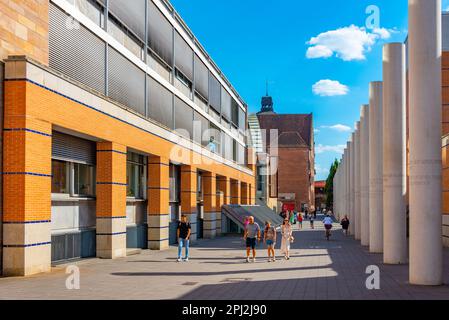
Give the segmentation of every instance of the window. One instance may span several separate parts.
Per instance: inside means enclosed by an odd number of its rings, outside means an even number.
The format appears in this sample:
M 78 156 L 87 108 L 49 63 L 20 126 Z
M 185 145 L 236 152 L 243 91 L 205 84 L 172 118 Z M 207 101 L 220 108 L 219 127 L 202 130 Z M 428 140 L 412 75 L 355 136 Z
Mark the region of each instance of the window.
M 209 84 L 208 80 L 209 72 L 206 66 L 196 54 L 194 58 L 195 86 L 195 90 L 203 97 L 207 100 L 209 99 Z
M 234 127 L 238 127 L 239 123 L 239 109 L 240 109 L 237 103 L 234 99 L 232 99 L 231 106 L 231 120 L 234 126 Z
M 219 114 L 221 111 L 221 86 L 218 80 L 210 73 L 209 74 L 209 100 L 211 108 L 214 108 Z
M 222 152 L 221 145 L 222 133 L 220 129 L 216 126 L 214 124 L 210 123 L 210 136 L 213 140 L 213 142 L 215 145 L 215 153 L 220 154 L 221 156 Z
M 171 129 L 173 129 L 173 94 L 163 86 L 151 77 L 148 77 L 148 106 L 149 118 L 154 120 Z
M 175 76 L 176 74 L 174 86 L 179 90 L 186 96 L 190 99 L 192 98 L 192 84 L 190 80 L 179 70 L 175 68 Z
M 127 159 L 127 197 L 139 199 L 145 199 L 146 174 L 145 157 L 136 153 L 128 152 Z
M 228 92 L 224 89 L 222 89 L 221 94 L 221 108 L 223 119 L 224 117 L 227 121 L 231 121 L 232 120 L 231 115 L 231 104 L 232 99 Z
M 152 1 L 148 1 L 148 43 L 150 48 L 152 52 L 162 59 L 169 67 L 173 66 L 173 45 L 174 41 L 173 32 L 173 28 L 170 23 L 163 15 L 157 7 Z
M 175 55 L 175 64 L 176 68 L 180 70 L 185 77 L 191 81 L 193 80 L 193 70 L 194 58 L 192 49 L 176 30 L 174 39 Z
M 60 194 L 70 194 L 69 185 L 69 167 L 68 162 L 56 160 L 52 160 L 52 188 L 50 192 Z
M 242 110 L 239 106 L 238 111 L 238 124 L 239 128 L 241 131 L 245 131 L 246 129 L 246 114 L 244 110 Z
M 95 185 L 96 179 L 95 174 L 96 170 L 94 165 L 83 164 L 53 159 L 52 162 L 52 194 L 64 194 L 73 197 L 95 197 Z
M 144 54 L 143 43 L 136 37 L 124 26 L 117 20 L 114 17 L 110 16 L 109 21 L 108 33 L 114 37 L 119 43 L 125 47 L 141 60 L 145 59 L 144 58 Z
M 179 203 L 180 199 L 180 167 L 172 164 L 170 164 L 169 173 L 169 201 L 173 203 Z
M 176 97 L 175 100 L 175 130 L 181 135 L 188 139 L 193 139 L 193 109 L 183 101 Z
M 95 196 L 95 167 L 91 165 L 81 164 L 77 163 L 73 163 L 73 177 L 74 186 L 73 195 L 78 196 L 84 196 L 91 197 Z
M 75 0 L 75 4 L 76 8 L 86 16 L 92 21 L 99 26 L 103 28 L 104 26 L 104 18 L 103 9 L 96 1 L 92 0 Z

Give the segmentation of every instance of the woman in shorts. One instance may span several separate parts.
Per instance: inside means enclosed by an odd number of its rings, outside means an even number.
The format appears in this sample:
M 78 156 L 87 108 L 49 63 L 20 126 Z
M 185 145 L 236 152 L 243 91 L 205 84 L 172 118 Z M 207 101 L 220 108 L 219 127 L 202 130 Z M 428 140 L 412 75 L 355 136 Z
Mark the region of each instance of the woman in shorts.
M 267 246 L 268 254 L 268 262 L 275 262 L 276 260 L 275 253 L 275 249 L 274 249 L 276 242 L 276 232 L 275 228 L 271 226 L 271 222 L 267 221 L 265 224 L 264 236 L 264 240 Z

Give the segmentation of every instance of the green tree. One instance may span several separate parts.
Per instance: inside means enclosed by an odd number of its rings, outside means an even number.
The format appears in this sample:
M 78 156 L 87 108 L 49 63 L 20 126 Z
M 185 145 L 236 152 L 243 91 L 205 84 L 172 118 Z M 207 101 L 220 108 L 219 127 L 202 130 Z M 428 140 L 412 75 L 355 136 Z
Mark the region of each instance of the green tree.
M 333 180 L 339 166 L 339 162 L 336 158 L 334 162 L 331 166 L 329 175 L 326 181 L 325 190 L 324 189 L 326 196 L 326 207 L 329 208 L 333 208 Z

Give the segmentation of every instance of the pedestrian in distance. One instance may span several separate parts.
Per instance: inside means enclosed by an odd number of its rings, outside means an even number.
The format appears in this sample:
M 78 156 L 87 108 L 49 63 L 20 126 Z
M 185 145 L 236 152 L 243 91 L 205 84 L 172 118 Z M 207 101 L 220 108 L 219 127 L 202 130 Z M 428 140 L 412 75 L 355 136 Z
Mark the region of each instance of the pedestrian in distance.
M 289 224 L 289 220 L 285 219 L 281 228 L 282 241 L 281 244 L 281 251 L 284 255 L 284 259 L 289 260 L 290 258 L 290 246 L 291 244 L 294 240 L 292 233 L 292 227 L 290 223 Z
M 347 215 L 345 215 L 343 219 L 342 219 L 340 224 L 341 224 L 343 230 L 346 236 L 350 233 L 348 232 L 349 228 L 350 222 Z
M 312 229 L 314 229 L 314 217 L 311 213 L 309 217 L 310 227 Z
M 298 213 L 298 224 L 299 224 L 298 226 L 300 230 L 302 229 L 303 221 L 303 217 L 301 213 L 299 211 Z
M 268 262 L 275 262 L 276 260 L 275 252 L 276 236 L 276 229 L 272 226 L 270 221 L 265 222 L 264 237 L 264 241 L 267 246 L 268 254 Z
M 189 259 L 189 246 L 191 231 L 191 225 L 187 220 L 187 216 L 185 215 L 181 215 L 181 220 L 178 224 L 177 230 L 178 248 L 178 257 L 177 262 L 182 262 L 183 261 L 182 256 L 182 248 L 185 247 L 185 256 L 184 260 L 186 263 Z
M 246 262 L 250 262 L 250 255 L 252 249 L 253 257 L 253 262 L 256 262 L 256 242 L 260 242 L 261 238 L 261 234 L 260 227 L 255 221 L 253 216 L 249 216 L 249 222 L 245 229 L 244 238 L 246 242 L 246 251 L 247 255 Z

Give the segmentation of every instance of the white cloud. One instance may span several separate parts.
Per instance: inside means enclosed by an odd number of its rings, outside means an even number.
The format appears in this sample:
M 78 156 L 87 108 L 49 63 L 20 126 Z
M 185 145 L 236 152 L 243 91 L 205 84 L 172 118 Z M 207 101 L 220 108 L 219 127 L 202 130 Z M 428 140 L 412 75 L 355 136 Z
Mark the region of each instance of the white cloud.
M 314 131 L 314 133 L 319 133 L 320 131 L 320 130 L 315 128 Z
M 344 150 L 346 146 L 344 145 L 334 145 L 334 146 L 318 144 L 315 148 L 315 152 L 316 154 L 320 154 L 328 152 L 340 154 L 343 154 Z
M 323 96 L 339 96 L 348 94 L 349 90 L 347 86 L 342 84 L 338 81 L 336 81 L 327 79 L 325 80 L 321 80 L 316 83 L 312 86 L 313 93 L 316 95 Z
M 308 59 L 324 58 L 328 58 L 334 55 L 339 58 L 345 61 L 360 60 L 365 60 L 365 54 L 370 51 L 377 41 L 389 39 L 392 31 L 384 28 L 379 28 L 375 29 L 371 32 L 367 31 L 366 28 L 353 25 L 325 32 L 311 38 L 307 43 L 310 46 L 307 51 L 306 55 Z
M 321 128 L 331 129 L 340 132 L 349 132 L 353 129 L 350 127 L 345 125 L 339 124 L 335 124 L 337 125 L 329 126 L 321 126 Z
M 329 174 L 329 169 L 322 168 L 319 164 L 315 164 L 315 170 L 317 175 L 322 175 L 324 176 Z

